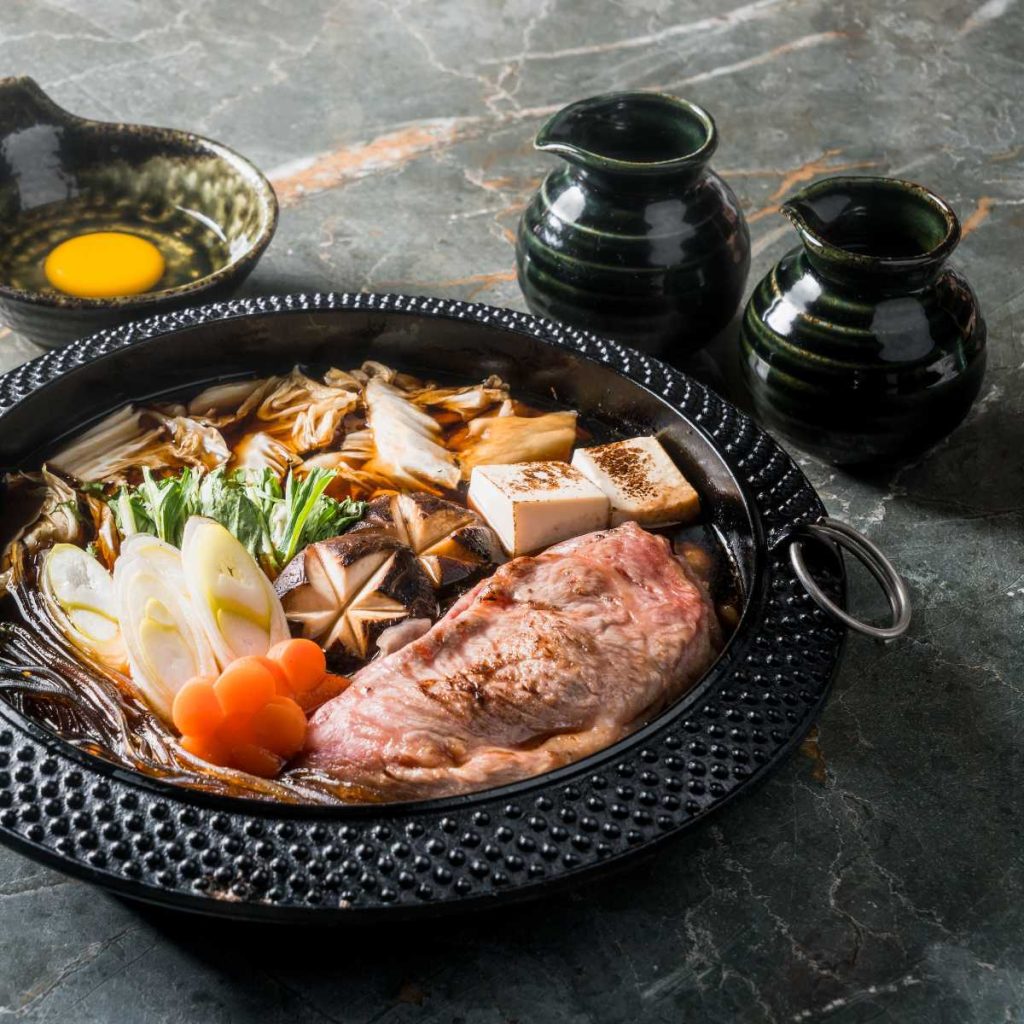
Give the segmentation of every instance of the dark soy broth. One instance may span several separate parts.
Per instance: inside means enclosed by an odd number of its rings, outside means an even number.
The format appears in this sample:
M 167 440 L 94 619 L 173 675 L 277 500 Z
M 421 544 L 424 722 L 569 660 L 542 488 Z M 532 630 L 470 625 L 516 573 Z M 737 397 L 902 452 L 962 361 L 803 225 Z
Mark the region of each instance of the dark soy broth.
M 46 612 L 34 577 L 37 563 L 29 567 L 28 578 L 0 600 L 0 698 L 73 745 L 107 761 L 142 774 L 213 793 L 294 803 L 328 804 L 377 802 L 381 798 L 314 769 L 287 768 L 275 779 L 264 779 L 197 760 L 180 746 L 171 731 L 136 694 L 129 679 L 94 662 L 73 647 Z M 723 539 L 715 532 L 706 510 L 695 524 L 652 530 L 668 538 L 677 556 L 685 560 L 710 593 L 726 642 L 738 622 L 742 609 L 742 593 L 738 573 Z M 590 445 L 624 439 L 645 431 L 580 417 L 576 443 Z M 8 501 L 9 516 L 0 523 L 0 546 L 6 544 L 25 510 Z M 537 413 L 566 407 L 534 396 L 519 396 L 519 406 Z M 441 599 L 442 613 L 477 579 L 471 576 Z M 243 436 L 229 428 L 225 435 L 231 444 L 240 442 Z M 302 367 L 314 377 L 327 368 Z M 465 485 L 451 499 L 465 502 Z

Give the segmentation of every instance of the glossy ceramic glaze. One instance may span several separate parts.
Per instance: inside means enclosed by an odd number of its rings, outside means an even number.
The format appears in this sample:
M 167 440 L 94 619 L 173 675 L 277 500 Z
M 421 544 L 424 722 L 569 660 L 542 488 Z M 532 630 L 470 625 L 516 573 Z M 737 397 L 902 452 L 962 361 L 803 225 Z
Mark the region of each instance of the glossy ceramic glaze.
M 195 135 L 154 127 L 97 122 L 80 118 L 60 108 L 29 78 L 0 79 L 0 321 L 39 344 L 51 347 L 145 314 L 171 310 L 230 293 L 248 275 L 272 237 L 277 219 L 277 202 L 268 180 L 250 163 L 226 147 Z M 188 279 L 176 286 L 124 298 L 88 300 L 25 284 L 24 259 L 26 251 L 42 260 L 51 247 L 82 230 L 102 230 L 105 222 L 117 228 L 122 222 L 144 237 L 173 237 L 184 250 L 202 254 L 196 273 L 176 275 Z
M 984 372 L 986 329 L 973 292 L 962 276 L 944 263 L 959 241 L 961 228 L 953 211 L 940 197 L 915 183 L 876 177 L 837 177 L 813 183 L 782 206 L 800 235 L 802 246 L 787 253 L 757 286 L 746 308 L 741 331 L 741 355 L 746 381 L 756 413 L 763 422 L 802 448 L 840 465 L 891 464 L 929 447 L 961 422 L 978 393 Z
M 549 174 L 521 217 L 517 240 L 518 277 L 527 302 L 534 312 L 616 339 L 671 360 L 680 359 L 707 344 L 729 323 L 739 306 L 750 263 L 749 233 L 735 195 L 707 165 L 717 146 L 717 132 L 711 116 L 694 104 L 655 93 L 614 93 L 580 101 L 565 108 L 545 124 L 536 138 L 536 148 L 562 157 L 565 163 Z

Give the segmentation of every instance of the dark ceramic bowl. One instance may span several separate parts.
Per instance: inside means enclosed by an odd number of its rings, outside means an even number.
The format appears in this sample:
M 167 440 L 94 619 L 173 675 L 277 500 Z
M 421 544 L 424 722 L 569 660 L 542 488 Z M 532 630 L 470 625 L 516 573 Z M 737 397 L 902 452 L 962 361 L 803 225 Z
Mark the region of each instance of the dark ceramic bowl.
M 213 381 L 280 372 L 298 362 L 310 368 L 357 365 L 368 358 L 442 380 L 502 375 L 523 399 L 577 407 L 589 429 L 624 436 L 657 432 L 699 490 L 707 528 L 733 565 L 744 608 L 739 624 L 717 662 L 691 690 L 649 725 L 606 750 L 546 775 L 467 796 L 380 806 L 300 806 L 218 796 L 126 771 L 69 744 L 0 698 L 0 839 L 37 858 L 133 897 L 211 914 L 275 920 L 357 921 L 475 907 L 534 896 L 610 867 L 698 824 L 766 777 L 795 747 L 824 706 L 846 631 L 814 604 L 791 560 L 791 542 L 823 515 L 824 507 L 797 465 L 774 441 L 728 404 L 690 378 L 625 346 L 511 310 L 437 299 L 382 295 L 311 294 L 238 300 L 153 318 L 84 339 L 0 377 L 0 466 L 34 465 L 66 437 L 130 400 L 195 391 Z M 821 545 L 818 576 L 833 600 L 842 601 L 842 567 Z M 0 672 L 0 691 L 18 685 L 23 669 L 9 661 Z
M 230 294 L 252 270 L 274 233 L 279 208 L 270 182 L 253 164 L 223 145 L 190 133 L 155 127 L 91 121 L 74 115 L 57 106 L 31 78 L 0 79 L 0 322 L 42 346 L 57 347 L 77 338 L 148 314 L 161 313 Z M 122 229 L 171 244 L 162 246 L 173 286 L 122 298 L 98 299 L 79 298 L 48 289 L 40 269 L 47 252 L 66 238 L 82 231 Z

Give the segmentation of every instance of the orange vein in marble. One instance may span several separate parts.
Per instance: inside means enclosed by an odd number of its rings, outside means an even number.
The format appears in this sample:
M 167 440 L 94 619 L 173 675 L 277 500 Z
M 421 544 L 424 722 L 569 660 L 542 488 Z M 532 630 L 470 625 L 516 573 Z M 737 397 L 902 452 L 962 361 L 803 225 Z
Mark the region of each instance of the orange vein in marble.
M 500 192 L 506 191 L 517 186 L 517 182 L 514 178 L 507 176 L 492 178 L 482 178 L 475 179 L 466 177 L 471 183 L 487 191 Z
M 994 201 L 993 197 L 987 196 L 981 196 L 978 200 L 977 204 L 974 210 L 962 223 L 962 228 L 961 237 L 966 237 L 980 226 L 989 216 L 994 205 Z
M 852 161 L 835 164 L 830 162 L 843 152 L 838 148 L 832 148 L 824 151 L 821 156 L 788 171 L 780 171 L 781 179 L 777 189 L 769 196 L 767 205 L 746 216 L 750 225 L 780 210 L 779 201 L 797 185 L 810 181 L 822 174 L 832 174 L 857 169 L 875 168 L 880 165 L 880 161 L 870 160 Z M 732 172 L 737 175 L 751 175 L 761 172 L 749 171 Z M 725 172 L 724 177 L 730 176 L 729 172 Z
M 827 783 L 828 779 L 827 764 L 819 743 L 819 730 L 815 725 L 809 732 L 800 745 L 800 753 L 812 760 L 811 778 L 816 782 L 823 784 Z
M 426 153 L 443 149 L 453 145 L 461 136 L 459 122 L 453 119 L 422 122 L 383 134 L 371 140 L 342 146 L 337 149 L 283 167 L 270 175 L 281 205 L 289 206 L 308 194 L 320 192 L 375 173 L 400 167 Z

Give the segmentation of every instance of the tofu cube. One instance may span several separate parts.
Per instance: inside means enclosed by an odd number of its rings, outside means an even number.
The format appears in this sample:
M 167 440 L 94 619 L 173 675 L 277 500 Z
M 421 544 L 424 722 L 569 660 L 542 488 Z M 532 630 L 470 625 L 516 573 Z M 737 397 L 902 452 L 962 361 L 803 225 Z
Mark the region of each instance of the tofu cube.
M 469 503 L 486 521 L 496 534 L 505 550 L 511 557 L 536 552 L 560 541 L 608 527 L 610 507 L 608 497 L 581 473 L 564 462 L 531 462 L 518 464 L 477 466 L 473 468 L 468 494 Z
M 571 464 L 608 496 L 611 507 L 610 525 L 615 526 L 631 520 L 642 526 L 653 527 L 692 521 L 699 515 L 700 507 L 697 493 L 684 477 L 656 437 L 646 436 L 584 449 L 576 449 Z

